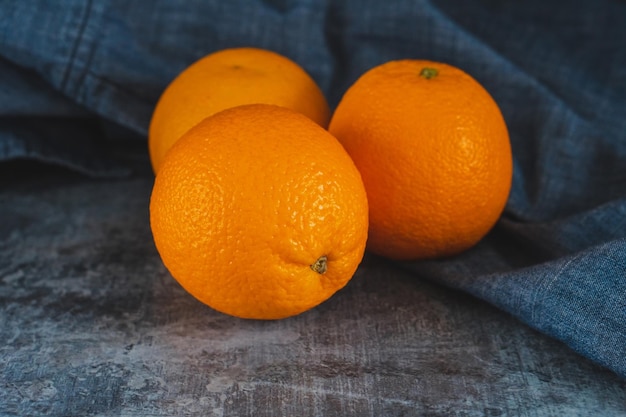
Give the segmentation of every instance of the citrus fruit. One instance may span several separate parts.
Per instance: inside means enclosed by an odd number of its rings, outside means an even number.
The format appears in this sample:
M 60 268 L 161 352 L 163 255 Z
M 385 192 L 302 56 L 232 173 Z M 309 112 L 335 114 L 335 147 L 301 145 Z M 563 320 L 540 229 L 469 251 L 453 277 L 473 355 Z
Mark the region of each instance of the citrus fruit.
M 255 48 L 234 48 L 217 51 L 204 57 L 187 67 L 167 86 L 157 103 L 149 127 L 149 152 L 154 172 L 157 172 L 168 149 L 188 130 L 203 119 L 219 111 L 242 104 L 265 103 L 287 107 L 304 114 L 323 127 L 327 127 L 330 113 L 326 99 L 314 80 L 298 64 L 286 57 L 272 51 Z
M 329 130 L 345 147 L 361 173 L 368 195 L 370 214 L 368 250 L 391 259 L 421 259 L 454 255 L 470 248 L 483 238 L 499 219 L 507 201 L 512 179 L 512 156 L 507 128 L 499 107 L 487 91 L 473 78 L 459 68 L 439 62 L 407 59 L 387 62 L 364 73 L 344 94 L 331 119 Z
M 362 259 L 367 238 L 368 222 L 367 197 L 360 175 L 349 156 L 338 141 L 324 129 L 299 113 L 283 107 L 263 104 L 251 104 L 228 109 L 207 118 L 188 131 L 169 151 L 155 180 L 150 205 L 150 220 L 155 243 L 163 262 L 174 278 L 194 297 L 218 311 L 243 318 L 274 319 L 292 316 L 312 308 L 330 297 L 350 280 Z

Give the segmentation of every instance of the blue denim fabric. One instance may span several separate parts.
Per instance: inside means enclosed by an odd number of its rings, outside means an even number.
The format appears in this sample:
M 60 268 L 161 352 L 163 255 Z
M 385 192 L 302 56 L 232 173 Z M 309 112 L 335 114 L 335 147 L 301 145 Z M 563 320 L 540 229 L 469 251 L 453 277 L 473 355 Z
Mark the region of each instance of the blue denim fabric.
M 622 1 L 557 1 L 433 0 L 266 0 L 196 1 L 154 0 L 149 2 L 78 0 L 47 2 L 26 0 L 0 3 L 0 159 L 34 158 L 67 165 L 93 176 L 123 176 L 128 169 L 105 152 L 112 138 L 102 126 L 112 122 L 127 129 L 129 141 L 144 141 L 151 112 L 161 91 L 178 72 L 203 55 L 222 48 L 246 45 L 274 49 L 301 64 L 317 80 L 334 108 L 348 86 L 367 69 L 393 58 L 420 58 L 445 61 L 462 68 L 479 80 L 499 103 L 509 127 L 514 155 L 514 177 L 511 195 L 501 221 L 478 246 L 452 259 L 396 264 L 414 271 L 416 278 L 425 277 L 482 298 L 626 378 L 626 4 Z

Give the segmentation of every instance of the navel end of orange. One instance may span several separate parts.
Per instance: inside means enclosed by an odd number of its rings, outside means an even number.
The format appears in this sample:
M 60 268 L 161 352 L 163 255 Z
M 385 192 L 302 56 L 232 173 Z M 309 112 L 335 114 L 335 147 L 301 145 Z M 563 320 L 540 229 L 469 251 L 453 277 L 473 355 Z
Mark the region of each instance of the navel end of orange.
M 326 273 L 327 269 L 327 257 L 328 256 L 324 255 L 320 257 L 310 266 L 312 270 L 320 274 L 320 275 Z

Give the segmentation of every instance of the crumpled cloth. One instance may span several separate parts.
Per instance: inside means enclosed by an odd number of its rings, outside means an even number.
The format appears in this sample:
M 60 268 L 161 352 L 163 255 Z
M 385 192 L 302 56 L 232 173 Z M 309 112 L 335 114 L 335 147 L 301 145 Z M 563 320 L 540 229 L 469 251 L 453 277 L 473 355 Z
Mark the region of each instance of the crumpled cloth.
M 164 86 L 189 64 L 214 50 L 238 46 L 256 46 L 280 52 L 302 65 L 319 84 L 334 108 L 349 85 L 368 69 L 391 59 L 412 58 L 439 60 L 462 68 L 484 85 L 500 106 L 509 128 L 514 158 L 514 176 L 510 197 L 503 216 L 490 234 L 476 247 L 454 258 L 396 264 L 416 274 L 481 298 L 626 378 L 626 2 L 602 0 L 590 1 L 397 0 L 192 0 L 153 0 L 145 2 L 82 0 L 47 2 L 26 0 L 0 3 L 0 160 L 35 159 L 63 165 L 95 177 L 126 176 L 130 170 L 109 151 L 112 140 L 145 141 L 151 112 Z

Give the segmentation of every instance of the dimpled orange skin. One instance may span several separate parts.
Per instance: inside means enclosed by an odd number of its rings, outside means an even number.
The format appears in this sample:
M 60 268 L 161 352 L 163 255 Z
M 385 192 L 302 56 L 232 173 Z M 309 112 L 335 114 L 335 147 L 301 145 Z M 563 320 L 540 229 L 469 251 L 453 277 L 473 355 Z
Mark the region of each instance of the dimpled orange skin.
M 331 120 L 329 131 L 341 141 L 360 171 L 368 194 L 370 213 L 368 250 L 388 258 L 406 260 L 442 257 L 457 254 L 470 248 L 482 239 L 499 219 L 507 201 L 511 185 L 513 163 L 507 127 L 498 106 L 486 90 L 473 78 L 458 68 L 438 62 L 415 60 L 390 61 L 368 71 L 350 87 L 340 102 Z
M 330 115 L 330 111 L 325 97 L 313 79 L 298 64 L 286 57 L 274 52 L 257 48 L 232 48 L 218 51 L 204 57 L 192 64 L 180 73 L 166 88 L 156 105 L 149 128 L 149 152 L 154 172 L 157 173 L 167 151 L 186 131 L 205 118 L 224 109 L 244 104 L 261 103 L 273 104 L 287 107 L 302 113 L 323 127 L 327 127 Z
M 204 120 L 184 135 L 168 154 L 155 180 L 150 206 L 151 225 L 156 246 L 165 265 L 177 281 L 197 299 L 217 310 L 237 317 L 257 319 L 279 319 L 299 314 L 325 301 L 350 280 L 362 259 L 367 238 L 368 214 L 366 193 L 358 171 L 340 143 L 325 130 L 301 114 L 277 106 L 257 104 L 228 109 Z M 326 272 L 314 270 L 316 262 L 325 262 Z

